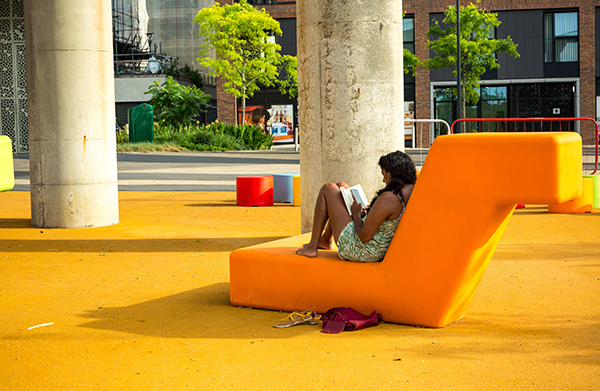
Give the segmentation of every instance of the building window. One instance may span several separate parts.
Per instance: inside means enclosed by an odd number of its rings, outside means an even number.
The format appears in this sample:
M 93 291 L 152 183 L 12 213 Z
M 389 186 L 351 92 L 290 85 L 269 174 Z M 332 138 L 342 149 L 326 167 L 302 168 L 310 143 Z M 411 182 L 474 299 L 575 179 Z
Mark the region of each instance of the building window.
M 403 48 L 409 50 L 413 55 L 415 52 L 414 26 L 414 16 L 405 16 L 403 19 Z
M 465 112 L 467 118 L 508 118 L 508 86 L 504 85 L 502 86 L 480 86 L 478 104 L 473 106 L 467 106 Z M 445 120 L 451 125 L 457 117 L 456 109 L 457 111 L 456 97 L 449 88 L 435 88 L 435 98 L 434 102 L 435 108 L 436 118 Z M 485 132 L 506 131 L 506 123 L 500 122 L 488 122 L 484 123 L 467 121 L 464 126 L 465 132 L 487 131 Z M 435 136 L 439 135 L 440 128 L 436 126 L 436 131 Z
M 560 13 L 545 13 L 544 16 L 545 63 L 564 62 L 578 62 L 578 43 L 579 39 L 578 28 L 578 12 L 562 12 Z
M 505 118 L 508 116 L 507 107 L 507 86 L 482 86 L 481 89 L 480 99 L 481 115 L 482 118 Z

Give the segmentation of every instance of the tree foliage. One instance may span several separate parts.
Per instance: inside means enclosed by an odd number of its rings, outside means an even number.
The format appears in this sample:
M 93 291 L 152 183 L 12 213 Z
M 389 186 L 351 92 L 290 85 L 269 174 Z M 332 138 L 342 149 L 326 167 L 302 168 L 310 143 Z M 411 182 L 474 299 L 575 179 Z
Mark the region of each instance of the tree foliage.
M 198 70 L 193 68 L 186 64 L 182 67 L 180 67 L 177 59 L 174 59 L 169 67 L 165 68 L 165 75 L 174 77 L 180 80 L 185 80 L 190 82 L 194 84 L 197 88 L 202 89 L 204 86 L 204 79 L 201 74 Z
M 282 61 L 280 46 L 269 40 L 271 34 L 282 35 L 280 24 L 263 9 L 255 9 L 245 0 L 240 0 L 239 3 L 222 6 L 217 3 L 210 7 L 200 10 L 194 20 L 199 26 L 199 34 L 204 40 L 205 44 L 200 47 L 203 57 L 198 59 L 199 63 L 209 68 L 211 74 L 224 79 L 224 90 L 242 99 L 242 112 L 245 112 L 245 101 L 259 89 L 259 84 L 266 86 L 273 86 L 277 79 L 279 65 Z M 211 50 L 215 50 L 215 59 L 208 56 Z M 242 124 L 245 119 L 242 115 Z
M 151 94 L 152 98 L 148 102 L 153 106 L 155 119 L 167 126 L 171 127 L 172 131 L 171 137 L 174 138 L 175 132 L 183 126 L 189 125 L 194 117 L 204 110 L 210 100 L 210 96 L 199 89 L 194 85 L 184 86 L 175 81 L 170 75 L 162 84 L 157 81 L 153 84 L 145 94 Z
M 285 75 L 285 79 L 279 81 L 279 89 L 282 94 L 286 94 L 290 97 L 293 98 L 297 97 L 298 93 L 298 78 L 297 61 L 297 57 L 293 56 L 285 55 L 282 58 L 282 70 Z
M 416 55 L 412 54 L 408 49 L 403 49 L 403 63 L 404 73 L 407 74 L 410 72 L 414 77 L 417 73 L 416 70 L 417 66 L 421 64 L 421 62 Z
M 479 81 L 486 70 L 500 67 L 496 59 L 496 54 L 503 52 L 518 58 L 517 46 L 509 36 L 503 39 L 489 38 L 492 31 L 501 24 L 496 14 L 479 8 L 479 2 L 460 7 L 460 33 L 461 91 L 461 98 L 462 117 L 465 117 L 466 102 L 477 104 L 479 97 Z M 456 30 L 457 19 L 455 6 L 450 6 L 446 9 L 443 23 L 445 27 L 441 27 L 437 20 L 426 34 L 430 39 L 426 45 L 436 53 L 435 57 L 425 61 L 425 66 L 430 69 L 438 69 L 448 67 L 456 67 L 457 59 L 457 34 Z M 452 91 L 456 95 L 456 88 Z M 458 73 L 455 69 L 454 74 Z

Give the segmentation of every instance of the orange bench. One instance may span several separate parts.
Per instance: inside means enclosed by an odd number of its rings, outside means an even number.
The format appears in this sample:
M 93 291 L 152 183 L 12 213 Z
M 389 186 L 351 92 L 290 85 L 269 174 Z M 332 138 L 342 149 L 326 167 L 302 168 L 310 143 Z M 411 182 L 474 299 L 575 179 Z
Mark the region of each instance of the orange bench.
M 233 251 L 230 256 L 230 298 L 234 305 L 287 311 L 311 309 L 321 312 L 335 306 L 350 306 L 366 314 L 376 309 L 386 322 L 432 327 L 442 327 L 458 320 L 464 316 L 499 240 L 517 203 L 538 204 L 556 204 L 574 199 L 582 194 L 582 176 L 581 137 L 576 133 L 508 133 L 459 134 L 439 137 L 434 141 L 405 212 L 386 256 L 381 263 L 356 263 L 339 260 L 336 251 L 320 251 L 318 258 L 312 259 L 296 255 L 295 250 L 310 239 L 307 234 Z

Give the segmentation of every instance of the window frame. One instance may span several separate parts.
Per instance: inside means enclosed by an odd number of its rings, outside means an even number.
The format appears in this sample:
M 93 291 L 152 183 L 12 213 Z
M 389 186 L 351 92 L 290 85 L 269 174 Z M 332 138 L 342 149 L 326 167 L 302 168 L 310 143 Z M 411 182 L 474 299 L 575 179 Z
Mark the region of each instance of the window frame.
M 562 10 L 560 11 L 554 11 L 544 12 L 543 17 L 543 29 L 544 51 L 544 64 L 559 63 L 575 63 L 579 62 L 580 54 L 580 29 L 579 14 L 578 10 Z M 575 14 L 576 30 L 576 35 L 557 35 L 556 30 L 556 15 L 561 14 Z M 556 51 L 560 42 L 564 43 L 573 42 L 576 44 L 575 57 L 574 59 L 560 60 L 560 51 Z M 551 26 L 547 26 L 550 21 Z M 552 34 L 549 38 L 548 34 Z
M 410 54 L 415 54 L 415 28 L 414 15 L 412 14 L 408 14 L 403 17 L 403 48 L 409 50 Z M 404 20 L 406 20 L 407 19 L 411 19 L 412 21 L 412 40 L 406 40 L 406 38 L 404 32 Z

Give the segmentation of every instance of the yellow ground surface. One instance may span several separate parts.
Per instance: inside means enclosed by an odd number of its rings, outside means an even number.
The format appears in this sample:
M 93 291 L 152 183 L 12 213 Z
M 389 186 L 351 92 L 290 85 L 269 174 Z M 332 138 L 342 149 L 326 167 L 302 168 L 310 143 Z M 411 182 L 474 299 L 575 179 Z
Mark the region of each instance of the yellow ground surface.
M 530 208 L 514 213 L 465 319 L 440 330 L 385 324 L 356 332 L 331 335 L 319 333 L 320 326 L 299 326 L 284 330 L 271 327 L 287 315 L 280 312 L 237 308 L 229 303 L 228 255 L 233 249 L 300 233 L 300 208 L 284 205 L 257 208 L 235 207 L 235 192 L 120 192 L 120 223 L 110 227 L 86 229 L 41 229 L 31 227 L 29 192 L 0 192 L 0 390 L 181 390 L 395 390 L 399 389 L 430 390 L 595 390 L 600 389 L 600 213 L 584 215 L 549 215 L 544 208 Z

